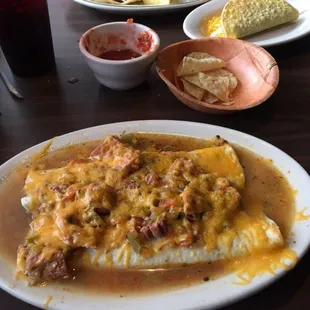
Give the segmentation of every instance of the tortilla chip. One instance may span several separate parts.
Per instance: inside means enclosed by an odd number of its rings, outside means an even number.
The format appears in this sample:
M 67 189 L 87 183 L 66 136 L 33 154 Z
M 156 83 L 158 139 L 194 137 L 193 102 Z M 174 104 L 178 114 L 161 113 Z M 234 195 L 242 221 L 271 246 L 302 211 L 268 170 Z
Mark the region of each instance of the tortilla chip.
M 182 80 L 186 80 L 186 81 L 203 89 L 203 85 L 202 85 L 198 76 L 198 73 L 194 74 L 186 76 L 183 77 Z
M 143 0 L 143 3 L 146 5 L 168 5 L 172 2 L 169 0 Z
M 211 68 L 213 64 L 222 66 L 223 61 L 206 53 L 191 53 L 187 56 L 184 57 L 182 62 L 179 66 L 177 70 L 178 75 L 186 73 L 181 79 L 184 87 L 184 91 L 199 100 L 209 104 L 213 104 L 222 101 L 227 105 L 231 105 L 233 103 L 230 99 L 230 95 L 235 89 L 238 83 L 237 78 L 229 71 L 221 68 L 212 70 L 206 70 L 188 74 L 190 72 L 201 70 L 206 67 Z
M 185 92 L 194 97 L 200 101 L 203 97 L 205 92 L 204 89 L 201 88 L 188 82 L 187 81 L 182 79 L 183 84 Z
M 205 93 L 202 99 L 202 101 L 203 101 L 208 104 L 213 104 L 217 102 L 218 102 L 218 98 L 212 94 L 206 91 L 205 92 Z
M 272 28 L 282 24 L 296 20 L 299 16 L 299 12 L 292 6 L 284 0 L 230 0 L 225 6 L 221 14 L 222 26 L 226 37 L 236 38 L 240 38 Z
M 230 100 L 232 101 L 222 102 L 220 103 L 221 105 L 226 106 L 230 106 L 234 104 L 234 101 Z
M 109 0 L 98 0 L 96 1 L 109 4 L 124 5 L 128 5 L 141 2 L 141 0 L 127 0 L 123 1 L 119 0 L 121 1 Z
M 214 77 L 204 73 L 199 73 L 198 76 L 202 85 L 203 85 L 203 88 L 215 96 L 222 101 L 229 101 L 229 97 L 230 93 L 229 89 L 230 81 L 229 77 L 225 76 L 220 76 Z
M 120 4 L 126 5 L 135 4 L 141 2 L 141 0 L 126 0 L 124 1 Z
M 215 70 L 207 72 L 205 73 L 210 77 L 220 77 L 225 76 L 229 78 L 229 92 L 232 93 L 236 88 L 238 84 L 238 81 L 236 77 L 229 71 L 225 69 L 217 69 L 219 70 Z
M 236 87 L 238 82 L 236 77 L 232 73 L 227 70 L 223 69 L 212 70 L 214 71 L 201 72 L 202 74 L 201 76 L 200 73 L 184 76 L 182 79 L 184 85 L 184 81 L 189 82 L 192 86 L 194 85 L 198 88 L 203 89 L 207 91 L 201 99 L 207 103 L 212 104 L 220 100 L 226 102 L 228 102 L 230 98 L 230 94 L 234 91 Z M 203 83 L 202 80 L 206 80 L 207 79 L 206 83 Z M 200 100 L 197 96 L 193 95 L 196 98 Z M 200 96 L 201 91 L 198 95 Z
M 200 72 L 204 71 L 208 71 L 221 68 L 225 66 L 225 62 L 222 60 L 210 55 L 206 53 L 194 52 L 184 57 L 177 70 L 177 74 L 178 76 L 182 76 Z

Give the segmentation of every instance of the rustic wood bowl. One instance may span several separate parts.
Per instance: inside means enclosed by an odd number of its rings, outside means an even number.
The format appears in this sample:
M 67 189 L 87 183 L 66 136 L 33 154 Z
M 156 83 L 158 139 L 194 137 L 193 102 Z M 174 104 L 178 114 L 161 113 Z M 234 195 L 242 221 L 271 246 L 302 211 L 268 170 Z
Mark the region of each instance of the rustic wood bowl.
M 159 75 L 169 88 L 172 93 L 182 102 L 186 105 L 196 110 L 207 113 L 220 114 L 248 109 L 256 106 L 267 100 L 274 93 L 279 81 L 279 70 L 275 59 L 264 49 L 249 42 L 227 38 L 204 38 L 184 41 L 170 45 L 161 51 L 158 56 L 156 62 L 156 68 Z M 238 86 L 231 96 L 234 102 L 231 106 L 227 106 L 216 104 L 208 104 L 197 99 L 183 92 L 183 86 L 176 73 L 177 68 L 182 58 L 192 52 L 206 52 L 225 61 L 226 63 L 226 68 L 236 76 L 238 80 Z

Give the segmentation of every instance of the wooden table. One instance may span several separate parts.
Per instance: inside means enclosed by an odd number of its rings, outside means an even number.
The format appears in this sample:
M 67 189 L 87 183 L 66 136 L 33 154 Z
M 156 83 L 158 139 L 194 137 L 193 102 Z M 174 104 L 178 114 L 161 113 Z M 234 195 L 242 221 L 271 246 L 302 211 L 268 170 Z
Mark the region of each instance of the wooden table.
M 90 70 L 85 64 L 79 51 L 77 41 L 82 33 L 91 27 L 101 23 L 127 19 L 132 16 L 116 16 L 103 13 L 77 5 L 70 0 L 49 0 L 50 13 L 57 64 L 57 72 L 39 78 L 27 79 L 15 78 L 15 82 L 26 99 L 22 101 L 14 100 L 0 80 L 0 164 L 29 147 L 54 136 L 91 126 L 121 121 L 145 119 L 172 119 L 194 121 L 219 125 L 237 129 L 256 136 L 273 144 L 289 154 L 310 173 L 310 37 L 288 44 L 268 49 L 277 60 L 280 68 L 280 84 L 277 91 L 268 101 L 258 108 L 228 116 L 216 116 L 204 114 L 191 110 L 175 99 L 153 70 L 148 83 L 128 92 L 116 92 L 99 85 Z M 310 277 L 309 270 L 310 254 L 308 254 L 295 269 L 275 284 L 258 294 L 227 308 L 235 310 L 244 309 L 310 309 Z M 183 21 L 189 10 L 170 15 L 149 17 L 136 17 L 135 21 L 152 27 L 160 35 L 162 47 L 178 41 L 186 39 L 182 29 Z M 11 309 L 28 310 L 36 308 L 16 299 L 0 290 L 0 310 Z M 80 81 L 75 84 L 68 84 L 68 78 L 77 77 Z M 3 60 L 1 64 L 12 80 L 14 79 Z

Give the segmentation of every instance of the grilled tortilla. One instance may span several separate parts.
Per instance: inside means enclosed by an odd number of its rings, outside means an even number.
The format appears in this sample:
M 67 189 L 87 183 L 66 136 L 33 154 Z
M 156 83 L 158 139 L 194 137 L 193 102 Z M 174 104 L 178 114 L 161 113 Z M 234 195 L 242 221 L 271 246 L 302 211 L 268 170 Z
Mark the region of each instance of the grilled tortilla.
M 63 167 L 49 170 L 34 169 L 29 172 L 24 186 L 25 196 L 22 200 L 22 204 L 27 211 L 31 213 L 33 219 L 25 242 L 18 250 L 17 264 L 18 272 L 26 276 L 31 284 L 69 277 L 70 256 L 77 250 L 88 250 L 93 265 L 111 266 L 129 268 L 159 267 L 227 259 L 283 246 L 283 239 L 277 225 L 260 211 L 250 215 L 243 210 L 241 192 L 245 185 L 244 173 L 233 147 L 222 139 L 216 138 L 210 143 L 210 147 L 189 152 L 141 151 L 117 138 L 111 136 L 92 152 L 88 158 L 74 159 Z
M 169 247 L 170 242 L 169 238 L 162 238 L 162 240 L 154 241 L 152 245 L 154 252 L 152 255 L 145 257 L 140 251 L 140 247 L 136 248 L 129 243 L 126 243 L 121 247 L 108 252 L 95 250 L 89 251 L 92 264 L 96 266 L 100 265 L 109 267 L 152 268 L 157 268 L 160 266 L 174 266 L 216 261 L 245 256 L 246 255 L 257 252 L 283 246 L 284 242 L 280 231 L 277 225 L 271 220 L 262 214 L 260 218 L 250 218 L 246 213 L 242 212 L 235 219 L 235 228 L 219 234 L 217 238 L 217 243 L 215 248 L 209 249 L 202 244 L 196 244 L 189 247 Z M 243 227 L 238 227 L 237 223 Z
M 299 16 L 298 10 L 284 0 L 229 0 L 223 9 L 220 17 L 212 20 L 212 29 L 215 25 L 217 28 L 209 35 L 213 36 L 236 38 L 242 38 L 283 24 L 297 20 Z

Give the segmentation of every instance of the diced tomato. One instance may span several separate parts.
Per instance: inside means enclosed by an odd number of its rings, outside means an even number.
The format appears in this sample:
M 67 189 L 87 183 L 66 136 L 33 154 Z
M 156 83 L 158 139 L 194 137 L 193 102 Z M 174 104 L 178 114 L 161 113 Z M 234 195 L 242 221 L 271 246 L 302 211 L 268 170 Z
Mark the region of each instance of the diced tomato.
M 162 199 L 161 201 L 160 199 L 159 206 L 159 207 L 163 207 L 170 208 L 175 206 L 176 204 L 176 200 L 174 199 Z
M 180 242 L 180 246 L 184 247 L 188 247 L 192 245 L 193 241 L 193 236 L 190 234 L 182 240 Z
M 77 188 L 76 184 L 72 184 L 74 185 L 69 186 L 64 196 L 64 200 L 73 200 L 75 197 L 76 191 L 77 193 L 78 187 Z
M 158 175 L 152 172 L 148 174 L 147 174 L 145 178 L 145 180 L 148 185 L 157 186 L 159 183 L 160 179 Z
M 90 157 L 96 157 L 96 156 L 100 155 L 101 151 L 101 146 L 99 146 L 93 150 L 90 155 Z
M 136 45 L 138 48 L 144 52 L 148 52 L 152 46 L 153 41 L 153 37 L 152 36 L 149 32 L 145 31 L 146 32 L 141 33 L 138 38 L 138 41 Z

